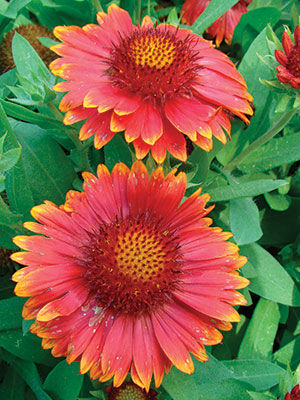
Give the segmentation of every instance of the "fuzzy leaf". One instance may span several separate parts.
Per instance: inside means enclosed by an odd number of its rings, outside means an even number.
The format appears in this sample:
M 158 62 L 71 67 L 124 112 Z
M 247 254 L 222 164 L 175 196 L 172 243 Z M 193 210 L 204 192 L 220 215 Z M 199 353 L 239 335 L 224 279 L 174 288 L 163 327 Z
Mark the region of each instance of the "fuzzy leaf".
M 246 255 L 250 261 L 248 261 L 255 270 L 256 274 L 256 277 L 252 277 L 249 290 L 267 299 L 280 303 L 293 306 L 300 306 L 300 294 L 293 280 L 290 276 L 277 260 L 267 251 L 257 244 L 253 243 L 248 245 L 242 246 L 241 250 L 241 254 Z M 246 272 L 245 275 L 247 277 Z
M 230 222 L 231 230 L 234 235 L 235 242 L 239 245 L 243 245 L 251 243 L 257 241 L 262 235 L 262 231 L 260 225 L 258 208 L 252 198 L 243 198 L 230 201 Z
M 261 298 L 258 302 L 243 339 L 239 350 L 238 357 L 239 360 L 246 359 L 271 359 L 272 352 L 274 341 L 280 318 L 279 305 L 271 301 Z
M 43 388 L 52 396 L 53 400 L 76 400 L 81 388 L 83 380 L 83 375 L 79 375 L 79 363 L 73 363 L 68 365 L 66 361 L 62 360 L 48 375 L 44 383 Z
M 281 186 L 287 183 L 283 180 L 260 179 L 257 180 L 224 186 L 222 186 L 209 190 L 210 197 L 210 201 L 213 202 L 224 201 L 242 198 L 249 197 L 253 197 L 276 189 Z

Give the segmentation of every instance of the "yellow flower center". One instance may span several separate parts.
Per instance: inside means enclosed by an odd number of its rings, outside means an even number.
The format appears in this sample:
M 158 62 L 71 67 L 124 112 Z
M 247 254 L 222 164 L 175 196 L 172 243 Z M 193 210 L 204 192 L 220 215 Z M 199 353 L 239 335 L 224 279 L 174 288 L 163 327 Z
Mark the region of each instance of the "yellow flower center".
M 136 38 L 130 45 L 129 57 L 137 63 L 135 64 L 143 67 L 148 66 L 152 68 L 154 67 L 159 70 L 165 67 L 169 67 L 175 59 L 176 54 L 176 50 L 175 43 L 169 37 L 165 37 L 153 35 L 151 36 L 144 36 Z
M 177 33 L 166 27 L 155 27 L 147 28 L 139 27 L 129 35 L 121 39 L 113 48 L 111 52 L 111 57 L 107 61 L 108 67 L 106 71 L 113 85 L 139 95 L 146 99 L 151 99 L 156 102 L 164 102 L 167 97 L 171 97 L 178 93 L 189 93 L 199 68 L 199 56 L 198 52 L 195 48 L 195 40 L 193 36 L 187 34 L 185 38 L 179 37 Z
M 82 262 L 86 270 L 85 277 L 88 287 L 98 301 L 98 306 L 104 308 L 110 308 L 117 311 L 133 314 L 143 312 L 157 307 L 161 307 L 165 302 L 169 302 L 173 292 L 179 286 L 182 273 L 179 248 L 176 235 L 168 230 L 157 220 L 150 221 L 145 215 L 138 218 L 127 218 L 123 221 L 101 226 L 98 233 L 96 232 L 83 249 Z
M 150 230 L 136 231 L 134 226 L 130 226 L 128 231 L 118 235 L 118 240 L 114 250 L 115 258 L 119 270 L 125 275 L 129 277 L 134 281 L 138 280 L 147 282 L 155 278 L 158 278 L 163 271 L 167 259 L 162 242 L 154 232 Z
M 142 392 L 140 388 L 132 385 L 126 385 L 126 387 L 124 388 L 119 389 L 119 391 L 116 395 L 115 400 L 145 400 L 146 398 L 145 394 Z

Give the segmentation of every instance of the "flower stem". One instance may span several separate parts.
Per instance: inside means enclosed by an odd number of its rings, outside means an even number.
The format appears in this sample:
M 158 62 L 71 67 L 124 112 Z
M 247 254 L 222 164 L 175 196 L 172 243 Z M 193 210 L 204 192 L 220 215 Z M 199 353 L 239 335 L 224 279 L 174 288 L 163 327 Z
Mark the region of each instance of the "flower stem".
M 52 113 L 55 117 L 57 119 L 60 121 L 64 120 L 63 119 L 63 115 L 60 112 L 55 106 L 52 102 L 50 102 L 47 104 Z
M 134 20 L 137 22 L 139 22 L 141 17 L 141 0 L 138 0 L 134 3 L 136 3 L 134 11 L 134 18 L 135 16 Z
M 268 131 L 253 142 L 247 147 L 236 157 L 232 161 L 227 164 L 223 170 L 224 172 L 231 171 L 245 160 L 249 155 L 251 153 L 256 150 L 271 139 L 283 129 L 290 121 L 297 111 L 295 108 L 294 110 L 288 111 L 284 114 L 282 116 Z

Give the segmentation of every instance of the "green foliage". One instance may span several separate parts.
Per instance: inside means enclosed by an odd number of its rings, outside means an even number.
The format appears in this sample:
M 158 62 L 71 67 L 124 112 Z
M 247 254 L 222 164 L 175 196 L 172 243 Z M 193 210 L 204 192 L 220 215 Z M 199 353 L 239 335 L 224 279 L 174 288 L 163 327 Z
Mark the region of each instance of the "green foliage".
M 250 285 L 241 291 L 249 304 L 238 309 L 241 319 L 230 332 L 225 332 L 221 343 L 210 348 L 209 361 L 202 363 L 195 360 L 195 372 L 189 376 L 173 367 L 158 389 L 157 400 L 269 400 L 282 399 L 295 383 L 299 373 L 294 373 L 300 362 L 299 284 L 300 238 L 300 151 L 299 118 L 300 100 L 299 91 L 279 82 L 276 76 L 277 61 L 274 57 L 275 48 L 282 49 L 281 38 L 284 25 L 292 31 L 299 22 L 299 3 L 294 0 L 253 0 L 249 6 L 249 12 L 243 15 L 234 33 L 232 47 L 222 44 L 220 49 L 232 58 L 247 84 L 249 93 L 253 96 L 254 114 L 247 126 L 241 121 L 232 120 L 231 140 L 224 146 L 215 139 L 212 151 L 208 153 L 195 145 L 185 164 L 168 155 L 163 167 L 165 174 L 174 168 L 187 174 L 187 197 L 201 186 L 210 196 L 209 206 L 215 203 L 215 208 L 211 213 L 215 224 L 233 233 L 232 241 L 240 246 L 240 253 L 248 258 L 248 262 L 241 270 L 241 274 L 250 280 Z M 9 249 L 17 249 L 11 240 L 15 235 L 30 234 L 21 224 L 32 219 L 30 209 L 48 199 L 58 205 L 64 203 L 66 193 L 71 189 L 82 190 L 82 170 L 96 173 L 98 163 L 104 163 L 111 172 L 116 163 L 123 162 L 130 168 L 136 158 L 133 146 L 127 144 L 122 133 L 118 133 L 102 150 L 95 150 L 92 137 L 82 143 L 78 140 L 78 132 L 83 122 L 70 126 L 63 125 L 63 114 L 57 109 L 62 96 L 53 91 L 52 86 L 58 81 L 26 39 L 15 33 L 12 46 L 15 69 L 0 76 L 0 246 Z M 79 373 L 79 364 L 55 359 L 49 351 L 41 349 L 41 339 L 30 333 L 31 321 L 22 320 L 22 308 L 26 300 L 13 296 L 14 283 L 10 280 L 13 269 L 18 267 L 11 262 L 0 259 L 0 400 L 76 400 L 107 399 L 106 388 L 108 383 L 93 382 Z M 110 4 L 116 3 L 127 10 L 136 24 L 148 13 L 154 22 L 166 22 L 180 27 L 182 0 L 171 3 L 154 1 L 68 0 L 0 0 L 0 38 L 12 28 L 24 23 L 38 22 L 51 29 L 58 25 L 82 25 L 96 23 L 96 12 L 107 9 Z M 234 0 L 212 0 L 191 28 L 194 33 L 201 34 L 238 1 Z M 157 166 L 150 153 L 144 161 L 150 174 Z M 42 43 L 48 46 L 54 42 L 45 38 Z M 84 59 L 80 67 L 86 68 Z
M 247 256 L 250 261 L 247 262 L 251 267 L 251 272 L 254 270 L 255 275 L 251 274 L 251 283 L 249 287 L 249 290 L 267 299 L 283 304 L 294 306 L 299 306 L 300 302 L 300 293 L 293 280 L 290 276 L 275 258 L 267 251 L 257 244 L 254 243 L 241 247 L 241 253 Z M 247 277 L 249 269 L 246 265 L 242 271 L 242 273 Z
M 279 187 L 285 184 L 285 181 L 281 180 L 263 179 L 259 179 L 257 180 L 250 180 L 244 183 L 232 183 L 229 185 L 219 187 L 209 190 L 210 197 L 210 201 L 213 202 L 225 201 L 243 198 L 253 197 L 274 190 Z
M 79 363 L 73 363 L 69 366 L 65 361 L 61 361 L 47 376 L 43 385 L 44 390 L 45 390 L 52 396 L 53 400 L 71 400 L 76 399 L 79 394 L 82 385 L 83 379 L 83 375 L 79 375 Z
M 215 20 L 221 16 L 230 8 L 235 5 L 238 1 L 239 0 L 227 0 L 225 4 L 225 2 L 221 2 L 218 0 L 212 0 L 204 11 L 197 19 L 193 25 L 193 30 L 195 33 L 202 34 Z
M 251 359 L 270 360 L 271 358 L 274 341 L 280 318 L 278 304 L 262 298 L 258 302 L 248 326 L 240 347 L 238 355 L 238 359 Z
M 234 31 L 233 42 L 240 42 L 243 50 L 245 53 L 249 47 L 254 40 L 261 31 L 269 24 L 274 25 L 280 18 L 281 14 L 279 9 L 275 7 L 269 7 L 265 6 L 263 7 L 254 9 L 242 15 L 239 23 Z
M 253 199 L 248 197 L 230 201 L 230 224 L 231 230 L 234 235 L 235 242 L 239 245 L 243 245 L 254 242 L 260 239 L 263 233 L 260 226 L 259 211 Z
M 127 166 L 131 167 L 132 161 L 132 154 L 128 146 L 122 137 L 118 134 L 105 146 L 104 150 L 105 164 L 111 171 L 116 163 L 121 162 L 125 163 Z

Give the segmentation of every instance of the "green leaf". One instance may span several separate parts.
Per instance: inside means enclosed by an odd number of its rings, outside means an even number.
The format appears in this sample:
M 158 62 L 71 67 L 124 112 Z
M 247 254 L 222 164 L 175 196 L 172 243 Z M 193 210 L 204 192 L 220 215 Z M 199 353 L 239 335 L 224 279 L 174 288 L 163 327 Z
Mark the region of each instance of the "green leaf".
M 224 201 L 242 198 L 247 197 L 253 197 L 276 189 L 281 186 L 286 184 L 285 180 L 259 179 L 251 181 L 248 182 L 228 185 L 215 188 L 208 191 L 211 197 L 210 200 L 212 202 Z
M 238 355 L 238 359 L 263 359 L 267 360 L 271 358 L 274 341 L 280 318 L 279 305 L 271 301 L 261 298 L 258 302 L 248 326 L 240 347 Z
M 253 389 L 253 387 L 246 383 L 238 381 L 233 379 L 228 380 L 224 381 L 220 384 L 216 386 L 216 383 L 212 383 L 205 385 L 203 384 L 198 386 L 199 394 L 198 400 L 223 400 L 227 399 L 234 400 L 250 400 L 250 397 L 247 391 Z
M 28 41 L 16 32 L 14 35 L 12 43 L 12 51 L 14 60 L 18 74 L 25 79 L 29 79 L 36 75 L 35 80 L 37 84 L 42 82 L 47 83 L 49 87 L 53 86 L 55 82 L 55 78 L 50 72 L 35 50 L 33 48 Z
M 61 0 L 57 1 L 47 0 L 32 0 L 27 9 L 37 16 L 40 23 L 52 30 L 56 25 L 73 25 L 82 26 L 86 24 L 94 22 L 95 16 L 96 16 L 95 9 L 93 5 L 94 1 L 70 0 Z
M 250 395 L 252 400 L 275 400 L 278 399 L 274 396 L 270 394 L 261 393 L 251 392 L 253 391 L 248 391 L 249 395 Z
M 198 147 L 193 150 L 193 151 L 191 155 L 188 159 L 188 163 L 191 163 L 194 167 L 192 174 L 189 174 L 189 181 L 195 183 L 203 183 L 205 180 L 207 176 L 209 168 L 209 162 L 207 152 Z
M 6 132 L 0 139 L 0 156 L 2 155 L 3 151 L 3 149 L 4 141 L 6 137 Z
M 253 243 L 248 245 L 242 246 L 241 250 L 241 254 L 246 255 L 250 261 L 251 266 L 256 272 L 256 277 L 252 277 L 249 290 L 267 299 L 283 304 L 293 306 L 300 306 L 300 294 L 293 280 L 277 260 L 267 251 L 257 244 Z
M 29 211 L 34 205 L 32 194 L 24 164 L 22 157 L 21 156 L 16 164 L 12 169 L 7 172 L 6 179 L 6 191 L 10 206 L 12 210 L 23 214 L 23 213 L 29 217 Z M 1 104 L 0 105 L 0 131 L 7 132 L 7 134 L 4 146 L 6 150 L 19 147 L 19 143 L 17 138 L 14 132 L 11 127 Z
M 193 32 L 201 34 L 210 26 L 211 26 L 213 22 L 224 14 L 228 10 L 236 4 L 239 0 L 227 0 L 226 2 L 222 2 L 219 0 L 211 0 L 207 7 L 194 23 L 192 27 Z
M 0 171 L 3 172 L 7 171 L 13 167 L 17 162 L 20 156 L 21 152 L 21 148 L 16 148 L 14 149 L 8 150 L 7 152 L 1 155 L 0 156 Z
M 230 360 L 228 361 L 223 361 L 223 363 L 233 374 L 235 379 L 243 381 L 252 385 L 258 391 L 262 391 L 267 389 L 278 384 L 280 374 L 284 373 L 284 370 L 278 366 L 268 361 L 262 360 Z
M 187 375 L 178 370 L 173 367 L 169 373 L 169 374 L 164 377 L 162 384 L 165 390 L 169 393 L 173 400 L 199 400 L 198 388 L 195 379 L 194 375 Z
M 172 8 L 168 15 L 167 22 L 167 24 L 176 25 L 174 26 L 179 26 L 180 22 L 176 8 L 175 6 L 174 8 Z
M 8 116 L 24 121 L 40 126 L 41 128 L 45 128 L 46 125 L 48 129 L 67 129 L 61 126 L 61 122 L 44 114 L 34 112 L 22 106 L 6 101 L 0 99 L 0 104 Z
M 17 78 L 15 69 L 11 69 L 13 70 L 10 70 L 0 76 L 0 98 L 1 98 L 5 99 L 9 94 L 10 90 L 6 87 L 10 85 L 15 85 L 17 82 Z
M 232 373 L 219 361 L 211 355 L 209 361 L 202 363 L 194 360 L 195 370 L 192 375 L 187 375 L 173 367 L 168 375 L 165 376 L 162 385 L 164 388 L 171 396 L 175 400 L 198 400 L 201 392 L 200 387 L 205 386 L 201 384 L 209 385 L 208 386 L 217 384 L 226 380 L 232 378 Z M 211 400 L 214 398 L 208 398 Z
M 282 137 L 273 139 L 263 146 L 249 154 L 249 155 L 242 164 L 239 165 L 239 169 L 243 172 L 246 172 L 250 170 L 253 172 L 265 171 L 269 170 L 286 163 L 290 163 L 300 160 L 300 137 L 298 131 L 297 133 Z
M 242 15 L 240 20 L 238 24 L 234 30 L 233 42 L 241 42 L 244 52 L 246 51 L 253 41 L 258 34 L 269 24 L 273 25 L 278 21 L 281 15 L 279 9 L 272 7 L 261 7 L 250 11 Z
M 271 209 L 278 211 L 284 211 L 288 209 L 291 203 L 291 201 L 290 197 L 285 195 L 274 192 L 272 193 L 265 193 L 264 196 L 267 202 Z
M 296 369 L 299 363 L 300 345 L 300 336 L 299 334 L 296 338 L 283 347 L 276 351 L 273 355 L 273 360 L 278 363 L 284 366 L 289 366 L 293 369 Z
M 8 206 L 6 204 L 1 196 L 0 197 L 0 225 L 10 226 L 11 227 L 15 227 L 20 224 L 20 223 L 22 219 L 22 215 L 20 214 L 16 214 L 10 211 Z
M 131 152 L 128 146 L 123 139 L 120 134 L 116 134 L 112 140 L 104 147 L 105 165 L 111 170 L 117 162 L 121 162 L 125 163 L 129 168 L 132 163 L 132 159 Z
M 76 400 L 81 388 L 83 381 L 83 375 L 79 375 L 79 363 L 73 363 L 68 365 L 66 361 L 62 361 L 50 372 L 45 381 L 43 387 L 53 398 L 53 400 Z
M 22 359 L 17 359 L 11 362 L 15 369 L 28 385 L 35 395 L 37 400 L 52 400 L 48 394 L 42 389 L 41 381 L 38 373 L 37 368 L 33 362 L 21 360 Z
M 29 3 L 33 0 L 13 0 L 9 3 L 4 15 L 9 18 L 14 19 L 16 18 L 19 12 L 23 8 Z
M 0 391 L 0 399 L 3 400 L 22 400 L 24 397 L 24 382 L 20 377 L 18 373 L 16 372 L 14 368 L 10 367 L 9 366 L 6 370 L 5 376 L 2 383 L 1 382 Z
M 102 400 L 106 400 L 107 396 L 104 394 L 103 390 L 99 390 L 95 391 L 90 391 L 90 394 L 94 396 L 93 397 L 88 399 L 81 399 L 81 398 L 77 400 L 94 400 L 94 398 L 96 398 Z
M 12 127 L 22 147 L 22 157 L 31 190 L 35 203 L 38 204 L 46 200 L 50 200 L 57 204 L 62 204 L 65 200 L 65 195 L 68 190 L 72 188 L 72 183 L 76 176 L 75 172 L 71 163 L 60 146 L 48 135 L 46 131 L 36 126 L 16 121 L 12 121 Z M 18 187 L 18 196 L 23 187 Z
M 252 141 L 263 133 L 267 131 L 270 126 L 270 122 L 269 118 L 270 108 L 274 96 L 272 92 L 264 87 L 260 83 L 260 79 L 271 79 L 274 77 L 274 73 L 263 63 L 262 63 L 257 55 L 257 53 L 264 57 L 269 55 L 269 51 L 266 40 L 266 29 L 264 29 L 256 38 L 252 43 L 240 64 L 238 69 L 239 71 L 245 79 L 248 87 L 248 92 L 254 97 L 255 114 L 251 119 L 251 123 L 248 128 L 241 133 L 239 143 L 241 147 L 249 141 Z
M 12 354 L 24 360 L 29 361 L 40 363 L 45 365 L 52 366 L 56 364 L 55 359 L 51 356 L 50 351 L 43 350 L 41 346 L 41 340 L 34 335 L 29 333 L 24 336 L 21 329 L 14 329 L 12 330 L 0 331 L 0 346 Z
M 11 298 L 0 300 L 0 331 L 18 328 L 22 326 L 22 309 L 25 302 L 25 299 L 17 297 L 11 297 Z
M 257 241 L 262 235 L 262 231 L 260 226 L 259 215 L 259 211 L 255 203 L 252 198 L 247 197 L 230 201 L 230 225 L 232 233 L 233 233 L 235 242 L 239 245 L 243 245 L 251 243 Z

